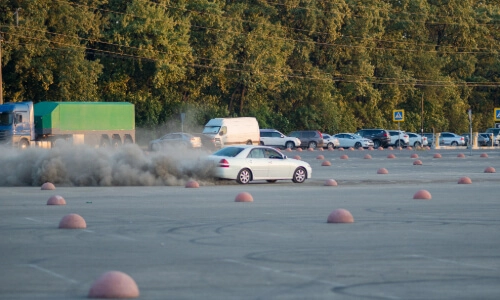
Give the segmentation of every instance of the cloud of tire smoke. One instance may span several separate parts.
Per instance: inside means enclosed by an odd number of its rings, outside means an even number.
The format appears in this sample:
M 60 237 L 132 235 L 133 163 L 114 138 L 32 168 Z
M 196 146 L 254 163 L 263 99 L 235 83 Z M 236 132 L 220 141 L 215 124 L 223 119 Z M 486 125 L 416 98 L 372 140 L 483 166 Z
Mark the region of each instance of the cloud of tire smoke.
M 52 149 L 30 148 L 23 150 L 8 148 L 0 149 L 3 154 L 0 158 L 0 186 L 40 186 L 47 181 L 62 186 L 149 186 L 182 185 L 192 178 L 207 184 L 214 182 L 210 167 L 204 162 L 203 158 L 206 154 L 202 152 L 173 148 L 157 153 L 146 153 L 136 145 L 125 145 L 117 149 L 95 148 L 80 146 L 63 145 Z

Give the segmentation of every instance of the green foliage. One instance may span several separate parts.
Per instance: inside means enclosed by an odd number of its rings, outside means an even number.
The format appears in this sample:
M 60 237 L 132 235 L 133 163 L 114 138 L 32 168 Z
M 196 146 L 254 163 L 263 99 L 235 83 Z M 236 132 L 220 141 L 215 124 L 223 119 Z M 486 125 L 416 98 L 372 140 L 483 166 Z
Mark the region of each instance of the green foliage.
M 471 0 L 367 0 L 309 1 L 285 0 L 278 2 L 261 1 L 183 0 L 111 0 L 59 1 L 39 0 L 21 1 L 7 0 L 0 3 L 0 30 L 5 40 L 2 44 L 4 101 L 42 100 L 75 101 L 128 101 L 136 105 L 136 124 L 146 128 L 162 127 L 179 128 L 179 113 L 186 112 L 186 126 L 194 130 L 213 117 L 256 116 L 261 127 L 275 128 L 285 133 L 297 129 L 316 129 L 326 132 L 351 132 L 364 127 L 398 128 L 392 120 L 393 109 L 405 109 L 405 122 L 400 124 L 402 129 L 410 131 L 444 131 L 464 132 L 468 130 L 467 108 L 472 108 L 474 130 L 480 131 L 493 126 L 493 109 L 500 106 L 500 6 L 498 0 L 483 1 Z M 17 20 L 13 13 L 20 8 Z

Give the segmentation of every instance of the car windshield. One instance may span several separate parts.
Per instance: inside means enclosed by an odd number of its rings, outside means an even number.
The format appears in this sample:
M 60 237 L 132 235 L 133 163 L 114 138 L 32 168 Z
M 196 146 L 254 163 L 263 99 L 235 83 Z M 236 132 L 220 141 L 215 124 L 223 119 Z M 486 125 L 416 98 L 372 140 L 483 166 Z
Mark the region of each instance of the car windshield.
M 205 134 L 214 134 L 218 133 L 221 127 L 219 126 L 205 126 L 205 127 L 202 133 Z
M 2 113 L 0 113 L 0 126 L 6 126 L 11 125 L 13 120 L 12 115 L 12 113 L 4 112 Z
M 240 147 L 225 147 L 227 148 L 223 148 L 214 153 L 213 155 L 218 156 L 234 157 L 238 155 L 244 148 Z

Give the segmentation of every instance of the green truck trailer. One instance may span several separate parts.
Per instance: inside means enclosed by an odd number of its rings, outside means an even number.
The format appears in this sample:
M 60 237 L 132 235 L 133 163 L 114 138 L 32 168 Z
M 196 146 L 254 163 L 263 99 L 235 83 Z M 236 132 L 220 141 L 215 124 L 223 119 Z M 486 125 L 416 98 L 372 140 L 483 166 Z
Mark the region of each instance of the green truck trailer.
M 34 146 L 49 148 L 63 142 L 74 144 L 84 144 L 97 147 L 117 146 L 127 143 L 135 143 L 135 114 L 134 105 L 124 102 L 41 102 L 34 104 L 30 102 L 21 102 L 17 103 L 6 103 L 0 106 L 0 142 L 22 148 Z

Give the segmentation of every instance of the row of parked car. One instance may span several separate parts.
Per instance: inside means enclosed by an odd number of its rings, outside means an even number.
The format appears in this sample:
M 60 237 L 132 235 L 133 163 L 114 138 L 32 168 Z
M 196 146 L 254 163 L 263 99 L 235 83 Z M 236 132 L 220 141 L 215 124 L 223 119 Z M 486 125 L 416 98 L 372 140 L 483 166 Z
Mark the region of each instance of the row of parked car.
M 391 146 L 396 147 L 405 147 L 410 146 L 415 147 L 428 146 L 432 146 L 434 143 L 435 134 L 431 133 L 418 134 L 399 130 L 371 129 L 361 129 L 354 133 L 347 133 L 329 134 L 314 130 L 292 131 L 288 136 L 274 129 L 260 129 L 260 144 L 268 146 L 293 149 L 298 147 L 305 148 L 315 148 L 319 147 L 328 148 L 350 148 L 387 147 Z M 150 150 L 157 151 L 163 146 L 169 144 L 173 144 L 185 146 L 189 148 L 198 148 L 203 146 L 212 150 L 217 149 L 212 139 L 202 134 L 178 133 L 169 133 L 159 139 L 155 140 L 150 143 Z M 469 133 L 459 135 L 449 132 L 441 132 L 439 140 L 439 146 L 464 146 L 469 144 Z M 491 137 L 492 133 L 479 133 L 478 138 L 478 146 L 492 146 Z M 500 128 L 499 133 L 493 137 L 493 145 L 498 147 L 500 138 Z

